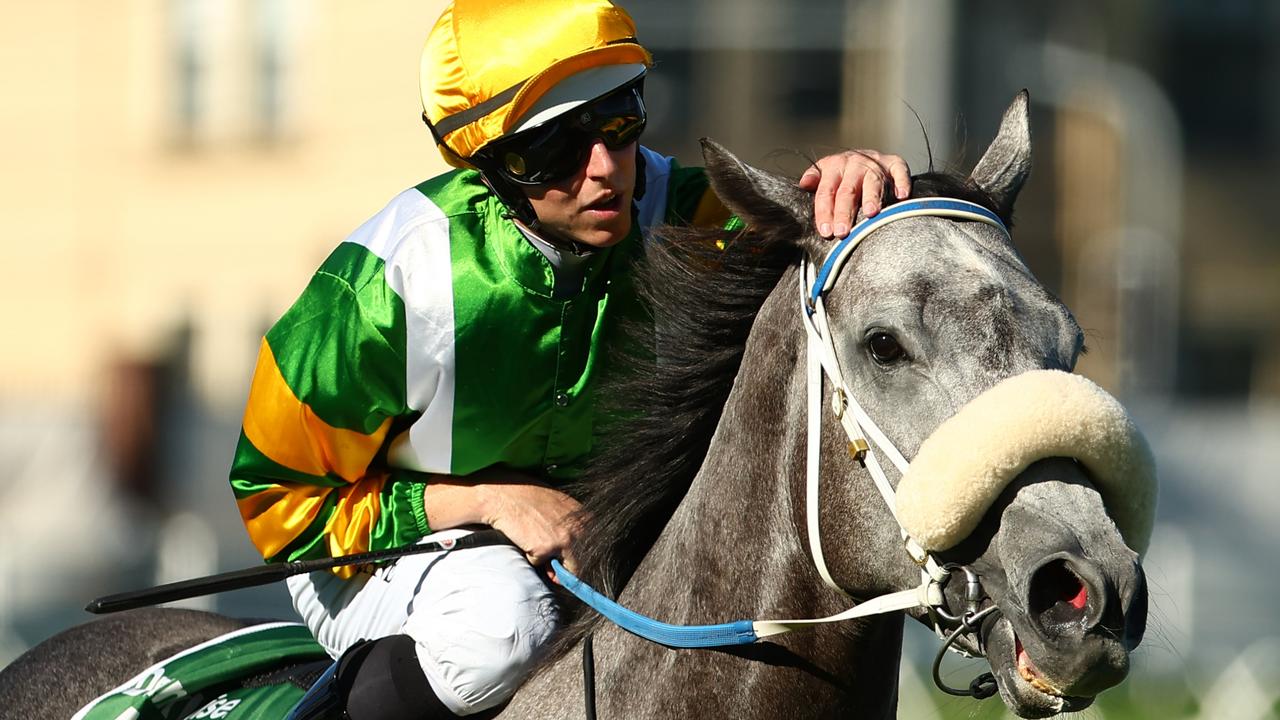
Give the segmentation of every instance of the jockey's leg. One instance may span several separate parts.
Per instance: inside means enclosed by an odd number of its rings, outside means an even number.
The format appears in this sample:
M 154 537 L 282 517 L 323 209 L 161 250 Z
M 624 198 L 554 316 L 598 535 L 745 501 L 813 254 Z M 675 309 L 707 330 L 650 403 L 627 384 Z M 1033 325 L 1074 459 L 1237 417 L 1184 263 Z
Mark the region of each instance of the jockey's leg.
M 349 648 L 330 668 L 326 670 L 291 712 L 287 720 L 447 720 L 458 716 L 444 706 L 430 686 L 417 661 L 414 641 L 406 635 L 395 635 L 373 641 L 363 641 Z
M 374 677 L 396 677 L 417 687 L 430 687 L 442 717 L 466 716 L 500 705 L 509 699 L 556 628 L 558 616 L 552 592 L 515 547 L 503 545 L 470 549 L 448 554 L 434 553 L 405 557 L 385 567 L 344 580 L 325 572 L 291 578 L 288 582 L 295 604 L 308 626 L 331 655 L 338 656 L 363 638 L 389 638 L 338 662 L 346 661 L 350 668 L 336 667 L 334 690 L 345 695 L 350 718 L 361 720 L 359 697 L 382 699 L 394 696 L 391 690 L 379 686 Z M 416 662 L 417 675 L 407 672 L 409 656 Z M 396 718 L 394 714 L 369 714 L 369 718 Z M 414 708 L 414 717 L 425 717 L 420 705 Z M 394 636 L 408 637 L 413 643 L 390 639 Z M 323 694 L 318 682 L 315 693 Z

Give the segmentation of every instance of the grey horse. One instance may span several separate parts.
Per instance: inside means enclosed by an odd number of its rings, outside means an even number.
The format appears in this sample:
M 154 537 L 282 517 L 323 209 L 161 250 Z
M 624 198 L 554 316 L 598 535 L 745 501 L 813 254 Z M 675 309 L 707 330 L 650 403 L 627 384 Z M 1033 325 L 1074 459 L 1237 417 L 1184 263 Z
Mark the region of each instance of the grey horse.
M 642 401 L 629 409 L 580 489 L 590 520 L 578 553 L 583 577 L 631 609 L 672 623 L 698 624 L 738 618 L 820 617 L 844 610 L 849 598 L 823 584 L 809 556 L 805 496 L 806 337 L 800 316 L 798 258 L 820 261 L 830 246 L 811 229 L 812 198 L 787 180 L 753 168 L 707 140 L 703 153 L 716 192 L 749 229 L 732 234 L 669 230 L 648 249 L 637 279 L 661 330 L 629 345 L 661 349 L 640 356 L 618 393 Z M 905 220 L 879 229 L 855 252 L 826 301 L 846 377 L 861 404 L 909 459 L 956 410 L 1006 378 L 1037 369 L 1071 370 L 1083 348 L 1083 335 L 1069 311 L 1031 276 L 1005 235 L 988 226 L 933 217 Z M 1033 462 L 1006 486 L 967 538 L 937 555 L 981 578 L 982 604 L 999 608 L 957 644 L 971 653 L 985 652 L 1005 704 L 1024 718 L 1086 708 L 1097 694 L 1121 681 L 1146 626 L 1146 589 L 1138 554 L 1127 546 L 1087 468 L 1069 457 L 1047 457 Z M 737 718 L 894 717 L 904 615 L 893 613 L 800 631 L 748 646 L 703 650 L 676 650 L 637 638 L 584 610 L 571 622 L 540 669 L 495 716 L 509 718 L 586 718 L 583 647 L 592 638 L 595 712 L 602 718 L 732 717 Z M 85 625 L 50 639 L 0 673 L 0 707 L 11 717 L 62 718 L 168 653 L 245 624 L 213 615 L 157 609 Z M 832 578 L 851 597 L 866 599 L 918 585 L 921 571 L 904 551 L 899 527 L 835 423 L 825 423 L 821 439 L 821 533 Z M 955 196 L 984 205 L 1008 220 L 1032 158 L 1025 92 L 1009 107 L 996 137 L 968 179 L 930 172 L 915 179 L 915 194 Z M 946 585 L 947 603 L 965 603 L 961 582 Z

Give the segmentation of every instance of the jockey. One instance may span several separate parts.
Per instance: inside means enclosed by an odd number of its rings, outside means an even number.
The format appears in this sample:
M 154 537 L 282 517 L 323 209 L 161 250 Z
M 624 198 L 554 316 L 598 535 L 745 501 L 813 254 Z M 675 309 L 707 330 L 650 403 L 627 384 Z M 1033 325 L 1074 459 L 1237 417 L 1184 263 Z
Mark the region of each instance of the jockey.
M 268 562 L 339 556 L 466 535 L 479 525 L 500 529 L 515 543 L 451 554 L 423 553 L 387 564 L 294 576 L 287 582 L 295 607 L 320 644 L 336 659 L 292 712 L 291 718 L 448 718 L 481 712 L 507 702 L 558 625 L 558 610 L 545 576 L 548 560 L 560 556 L 571 569 L 577 502 L 558 488 L 578 473 L 593 444 L 594 395 L 619 319 L 638 309 L 628 274 L 646 229 L 658 223 L 732 223 L 700 168 L 688 168 L 637 144 L 646 122 L 642 83 L 652 62 L 626 12 L 604 0 L 453 0 L 430 32 L 421 60 L 423 119 L 452 170 L 402 193 L 340 243 L 261 344 L 230 480 L 249 537 Z M 861 150 L 824 157 L 800 179 L 801 186 L 815 192 L 815 229 L 824 236 L 848 232 L 856 206 L 874 215 L 888 186 L 905 198 L 909 172 L 900 157 Z

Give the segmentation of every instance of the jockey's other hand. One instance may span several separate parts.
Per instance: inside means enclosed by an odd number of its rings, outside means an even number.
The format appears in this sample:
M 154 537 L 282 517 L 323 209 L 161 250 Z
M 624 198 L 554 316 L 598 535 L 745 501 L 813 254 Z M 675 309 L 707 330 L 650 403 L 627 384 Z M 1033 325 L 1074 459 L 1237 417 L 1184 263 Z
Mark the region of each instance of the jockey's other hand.
M 529 476 L 485 485 L 484 523 L 502 532 L 524 552 L 530 564 L 536 567 L 546 565 L 553 558 L 559 558 L 572 573 L 577 567 L 571 553 L 571 546 L 579 530 L 578 512 L 581 505 L 570 496 L 538 482 Z
M 859 149 L 832 154 L 819 159 L 804 172 L 797 183 L 800 187 L 815 194 L 814 203 L 815 227 L 823 238 L 843 238 L 852 227 L 859 204 L 863 214 L 868 217 L 873 216 L 881 210 L 883 193 L 891 186 L 897 199 L 905 199 L 911 191 L 910 170 L 905 160 L 899 156 L 868 149 Z

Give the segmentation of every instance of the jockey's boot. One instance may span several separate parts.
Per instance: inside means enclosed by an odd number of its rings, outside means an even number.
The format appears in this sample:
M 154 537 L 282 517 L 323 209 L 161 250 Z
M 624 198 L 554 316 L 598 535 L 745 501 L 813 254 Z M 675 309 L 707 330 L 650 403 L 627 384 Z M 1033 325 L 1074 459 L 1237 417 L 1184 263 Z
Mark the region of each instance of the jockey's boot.
M 348 648 L 330 667 L 325 670 L 292 710 L 285 720 L 451 720 L 457 717 L 441 703 L 418 663 L 414 641 L 406 635 L 393 635 L 375 640 L 362 640 Z
M 358 656 L 363 656 L 370 641 L 362 640 L 351 646 L 332 664 L 326 669 L 321 674 L 290 712 L 285 720 L 349 720 L 349 716 L 346 712 L 346 693 L 340 686 L 339 679 L 341 671 L 352 664 Z

